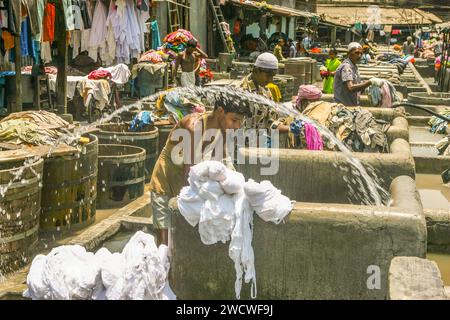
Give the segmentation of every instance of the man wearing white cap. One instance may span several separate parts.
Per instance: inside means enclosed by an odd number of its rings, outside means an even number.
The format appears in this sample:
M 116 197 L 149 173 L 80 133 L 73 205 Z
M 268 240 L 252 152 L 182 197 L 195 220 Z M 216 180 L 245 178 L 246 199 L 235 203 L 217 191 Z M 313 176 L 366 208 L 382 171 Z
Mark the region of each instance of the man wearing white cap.
M 271 53 L 266 52 L 258 56 L 253 69 L 252 73 L 242 79 L 242 80 L 238 85 L 241 89 L 264 96 L 268 99 L 273 100 L 271 93 L 266 87 L 269 83 L 271 83 L 278 70 L 278 59 Z M 279 122 L 277 118 L 268 106 L 251 103 L 251 111 L 253 115 L 252 119 L 247 118 L 244 123 L 244 127 L 258 129 L 266 129 L 268 128 L 280 130 L 282 132 L 288 132 L 289 128 Z
M 358 106 L 360 101 L 360 93 L 371 85 L 382 86 L 384 80 L 376 78 L 372 78 L 368 81 L 362 82 L 357 65 L 361 59 L 363 54 L 363 48 L 359 43 L 353 42 L 348 45 L 348 57 L 338 68 L 335 73 L 334 90 L 334 97 L 335 101 L 346 106 Z

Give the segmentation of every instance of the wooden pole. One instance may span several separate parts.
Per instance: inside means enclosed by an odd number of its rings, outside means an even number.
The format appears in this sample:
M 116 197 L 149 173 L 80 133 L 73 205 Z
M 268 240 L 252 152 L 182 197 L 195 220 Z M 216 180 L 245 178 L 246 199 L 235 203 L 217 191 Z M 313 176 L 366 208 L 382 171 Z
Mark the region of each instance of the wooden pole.
M 22 88 L 21 69 L 22 65 L 21 60 L 22 55 L 21 54 L 20 37 L 21 29 L 21 25 L 19 22 L 17 33 L 20 35 L 14 36 L 15 64 L 15 73 L 16 71 L 15 80 L 16 91 L 15 104 L 10 106 L 10 113 L 14 112 L 18 112 L 22 111 Z M 20 1 L 13 1 L 13 5 L 16 6 L 15 11 L 20 13 Z
M 57 76 L 57 109 L 59 114 L 67 114 L 67 76 L 68 54 L 68 47 L 65 24 L 65 16 L 63 7 L 62 0 L 55 1 L 56 10 L 56 14 L 55 21 L 56 19 L 55 38 L 56 38 L 58 54 L 56 58 L 58 71 Z
M 15 102 L 16 103 L 11 106 L 11 112 L 18 112 L 22 111 L 22 86 L 21 69 L 22 65 L 21 60 L 21 55 L 20 36 L 15 36 L 14 39 L 15 48 L 14 46 L 15 54 L 15 81 L 16 93 Z

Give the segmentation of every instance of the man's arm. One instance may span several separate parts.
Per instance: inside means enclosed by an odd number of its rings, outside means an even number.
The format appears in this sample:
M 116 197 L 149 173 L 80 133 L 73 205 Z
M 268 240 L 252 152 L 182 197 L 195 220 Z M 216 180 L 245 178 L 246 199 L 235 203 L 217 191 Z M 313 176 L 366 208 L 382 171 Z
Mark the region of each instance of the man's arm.
M 352 80 L 348 81 L 347 80 L 346 85 L 347 89 L 351 92 L 360 92 L 364 90 L 370 86 L 372 84 L 371 81 L 367 81 L 359 84 L 354 84 Z
M 173 82 L 176 83 L 177 74 L 178 72 L 179 66 L 181 63 L 181 58 L 182 58 L 181 54 L 178 54 L 178 55 L 176 59 L 175 67 L 173 77 Z
M 348 90 L 353 93 L 356 92 L 360 92 L 367 88 L 372 84 L 371 81 L 368 81 L 357 84 L 354 83 L 355 79 L 354 78 L 354 74 L 352 68 L 348 65 L 344 65 L 342 70 L 341 72 L 341 76 L 342 82 L 344 82 Z
M 209 58 L 208 57 L 208 55 L 203 51 L 199 48 L 197 46 L 196 51 L 196 52 L 200 54 L 200 58 L 205 59 Z
M 202 130 L 201 125 L 198 125 L 199 118 L 198 114 L 194 114 L 187 116 L 180 121 L 180 128 L 187 129 L 190 135 L 190 150 L 183 150 L 188 153 L 189 157 L 188 158 L 189 162 L 184 164 L 184 171 L 186 182 L 191 168 L 195 163 L 195 158 L 196 146 L 195 144 L 196 142 L 194 138 L 195 136 L 195 130 Z M 202 144 L 202 141 L 199 142 Z M 199 151 L 201 152 L 201 148 Z

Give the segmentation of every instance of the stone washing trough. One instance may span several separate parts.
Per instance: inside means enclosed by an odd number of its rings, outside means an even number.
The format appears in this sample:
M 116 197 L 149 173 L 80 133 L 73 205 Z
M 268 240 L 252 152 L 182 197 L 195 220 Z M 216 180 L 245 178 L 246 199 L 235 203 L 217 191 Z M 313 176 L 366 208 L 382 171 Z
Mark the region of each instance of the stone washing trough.
M 426 224 L 419 196 L 414 185 L 415 167 L 408 142 L 400 137 L 391 142 L 390 154 L 368 153 L 353 153 L 364 165 L 372 167 L 380 179 L 383 188 L 391 191 L 392 206 L 368 206 L 349 196 L 349 189 L 344 179 L 348 164 L 341 152 L 276 149 L 270 151 L 279 158 L 279 170 L 276 175 L 264 176 L 260 174 L 261 165 L 250 165 L 248 159 L 250 155 L 257 155 L 262 149 L 239 149 L 246 159 L 246 165 L 237 165 L 236 169 L 256 181 L 269 180 L 287 196 L 296 201 L 294 210 L 284 224 L 276 225 L 265 223 L 255 216 L 254 237 L 253 242 L 258 284 L 258 299 L 385 299 L 388 294 L 387 278 L 389 265 L 392 258 L 399 255 L 425 257 L 426 251 Z M 234 270 L 232 262 L 228 257 L 228 245 L 205 246 L 201 243 L 197 230 L 191 227 L 177 211 L 176 202 L 172 201 L 173 214 L 172 219 L 173 260 L 171 270 L 171 284 L 178 297 L 186 299 L 232 299 L 234 295 Z M 367 290 L 367 268 L 372 265 L 380 266 L 381 275 L 381 290 Z M 243 288 L 243 298 L 248 298 L 249 286 Z M 348 175 L 348 182 L 355 177 Z
M 252 244 L 254 249 L 257 280 L 258 299 L 386 299 L 388 295 L 388 270 L 392 258 L 399 256 L 425 257 L 427 236 L 426 224 L 420 201 L 413 178 L 406 176 L 397 177 L 391 184 L 392 206 L 370 206 L 348 203 L 347 198 L 335 199 L 330 181 L 333 171 L 317 172 L 313 189 L 308 191 L 312 174 L 303 177 L 304 171 L 291 170 L 296 166 L 286 158 L 281 162 L 281 173 L 277 176 L 265 177 L 279 187 L 280 179 L 286 185 L 294 184 L 296 189 L 285 190 L 281 185 L 283 192 L 303 202 L 296 202 L 293 210 L 284 223 L 277 225 L 263 222 L 258 216 L 254 218 L 254 234 Z M 171 200 L 172 215 L 172 257 L 170 277 L 171 287 L 179 298 L 199 300 L 208 299 L 234 299 L 235 269 L 228 255 L 228 243 L 206 246 L 201 242 L 197 229 L 191 227 L 177 211 L 175 198 Z M 378 270 L 381 283 L 380 290 L 371 290 L 366 286 L 371 270 Z M 246 166 L 245 175 L 259 180 L 255 168 Z M 244 284 L 241 295 L 244 300 L 249 298 L 250 286 Z M 326 168 L 334 168 L 331 161 Z M 316 168 L 310 167 L 312 173 Z M 323 161 L 320 167 L 325 168 Z M 334 174 L 339 174 L 336 168 Z
M 428 94 L 425 92 L 416 92 L 408 94 L 408 102 L 413 104 L 422 105 L 431 110 L 438 113 L 445 110 L 445 108 L 450 108 L 450 93 L 433 92 L 432 94 Z M 409 113 L 413 116 L 425 116 L 430 117 L 431 115 L 424 111 L 412 108 L 407 108 L 408 113 Z

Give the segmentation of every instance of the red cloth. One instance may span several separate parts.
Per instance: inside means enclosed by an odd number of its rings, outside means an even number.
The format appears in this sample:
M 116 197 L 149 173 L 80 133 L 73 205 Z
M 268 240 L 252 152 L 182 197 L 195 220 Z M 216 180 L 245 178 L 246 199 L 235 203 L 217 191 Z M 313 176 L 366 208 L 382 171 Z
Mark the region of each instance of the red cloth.
M 46 42 L 53 42 L 55 37 L 55 5 L 50 3 L 47 3 L 47 4 L 44 11 L 43 22 L 43 41 Z
M 105 70 L 96 70 L 89 73 L 88 78 L 88 79 L 93 80 L 110 79 L 112 78 L 112 76 L 110 72 Z

